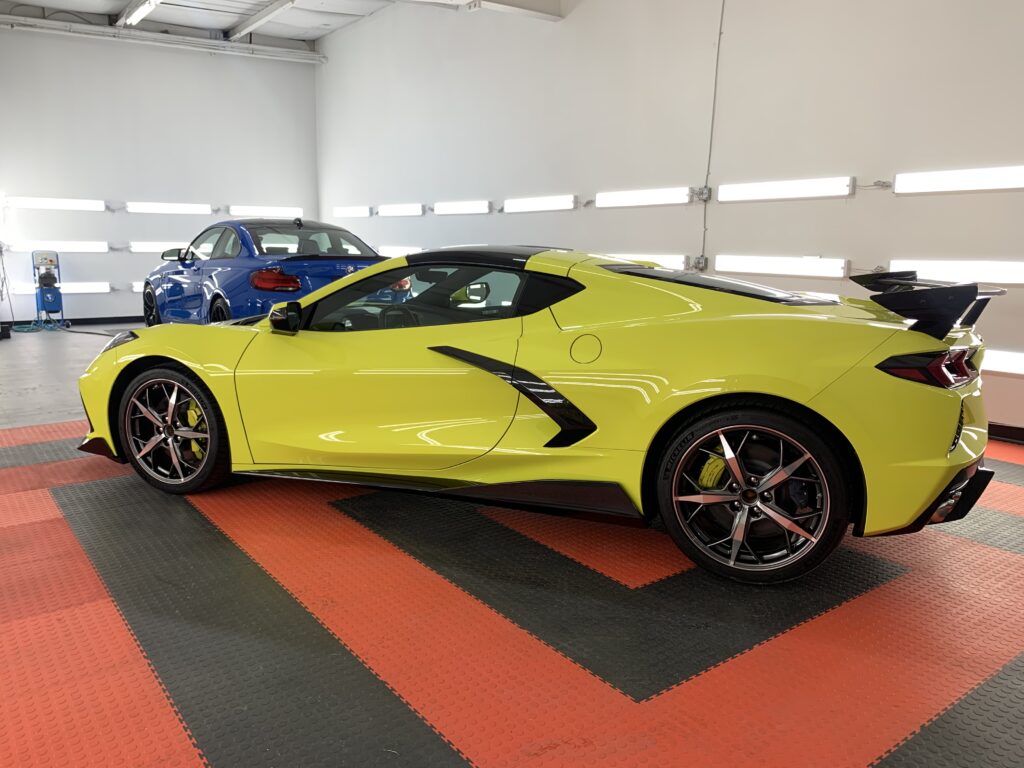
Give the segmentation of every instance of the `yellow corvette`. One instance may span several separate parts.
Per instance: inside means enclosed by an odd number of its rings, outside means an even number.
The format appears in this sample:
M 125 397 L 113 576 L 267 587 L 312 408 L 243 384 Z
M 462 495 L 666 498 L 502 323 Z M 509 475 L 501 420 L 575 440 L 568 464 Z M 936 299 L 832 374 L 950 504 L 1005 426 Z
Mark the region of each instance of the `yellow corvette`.
M 992 477 L 981 465 L 988 435 L 978 372 L 984 348 L 972 328 L 989 298 L 978 286 L 922 284 L 913 273 L 872 274 L 856 280 L 876 292 L 869 300 L 791 293 L 733 280 L 580 253 L 525 247 L 463 247 L 385 261 L 272 310 L 269 316 L 207 326 L 165 325 L 119 334 L 79 380 L 91 428 L 81 449 L 130 463 L 145 480 L 170 493 L 192 493 L 215 486 L 231 472 L 331 480 L 431 492 L 513 505 L 542 506 L 662 520 L 681 549 L 700 565 L 735 579 L 762 583 L 791 579 L 820 564 L 852 525 L 855 536 L 900 533 L 965 516 Z

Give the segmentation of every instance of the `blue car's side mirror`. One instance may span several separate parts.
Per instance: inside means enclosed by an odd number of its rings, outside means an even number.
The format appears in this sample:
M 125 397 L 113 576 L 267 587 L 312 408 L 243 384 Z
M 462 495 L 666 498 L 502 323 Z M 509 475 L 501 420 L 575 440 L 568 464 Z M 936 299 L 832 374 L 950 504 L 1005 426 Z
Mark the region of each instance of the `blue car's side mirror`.
M 178 248 L 173 248 L 164 251 L 161 255 L 161 259 L 167 261 L 183 261 L 184 249 Z

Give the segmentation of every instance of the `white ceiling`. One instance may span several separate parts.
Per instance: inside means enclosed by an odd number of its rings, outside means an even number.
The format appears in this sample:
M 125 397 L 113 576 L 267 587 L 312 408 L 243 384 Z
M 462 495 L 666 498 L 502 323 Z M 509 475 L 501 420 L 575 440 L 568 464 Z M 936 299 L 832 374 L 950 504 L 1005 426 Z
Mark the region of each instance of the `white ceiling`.
M 298 40 L 314 40 L 389 5 L 393 0 L 297 0 L 296 4 L 277 15 L 257 29 L 260 35 Z M 151 29 L 162 24 L 210 30 L 229 30 L 273 4 L 274 0 L 163 0 L 136 28 L 143 30 Z M 75 20 L 72 14 L 91 14 L 118 17 L 132 0 L 22 0 L 18 7 L 33 6 L 45 10 L 46 17 L 69 21 Z M 94 19 L 81 19 L 90 22 Z

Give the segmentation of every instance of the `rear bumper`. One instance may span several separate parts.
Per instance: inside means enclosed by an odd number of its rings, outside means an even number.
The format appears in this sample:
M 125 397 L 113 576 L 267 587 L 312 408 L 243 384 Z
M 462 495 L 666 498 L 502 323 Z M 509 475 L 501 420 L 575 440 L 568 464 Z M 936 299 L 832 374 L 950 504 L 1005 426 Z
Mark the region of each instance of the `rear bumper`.
M 895 535 L 920 531 L 926 525 L 950 522 L 962 519 L 971 511 L 994 476 L 994 470 L 983 468 L 983 461 L 979 461 L 962 469 L 922 513 L 909 525 L 899 529 L 887 532 L 882 535 Z

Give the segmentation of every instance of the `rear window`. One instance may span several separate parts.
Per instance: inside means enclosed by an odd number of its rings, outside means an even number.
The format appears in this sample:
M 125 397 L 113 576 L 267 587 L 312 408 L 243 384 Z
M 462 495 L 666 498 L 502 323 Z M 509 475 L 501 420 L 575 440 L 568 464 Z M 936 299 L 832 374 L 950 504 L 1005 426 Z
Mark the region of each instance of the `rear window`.
M 290 223 L 274 224 L 248 225 L 247 228 L 260 254 L 270 256 L 287 256 L 377 258 L 377 254 L 368 246 L 348 231 L 338 228 Z
M 646 267 L 638 264 L 621 263 L 600 265 L 604 268 L 614 272 L 680 284 L 789 305 L 820 305 L 836 303 L 827 299 L 799 295 L 758 284 L 729 278 L 660 267 Z

